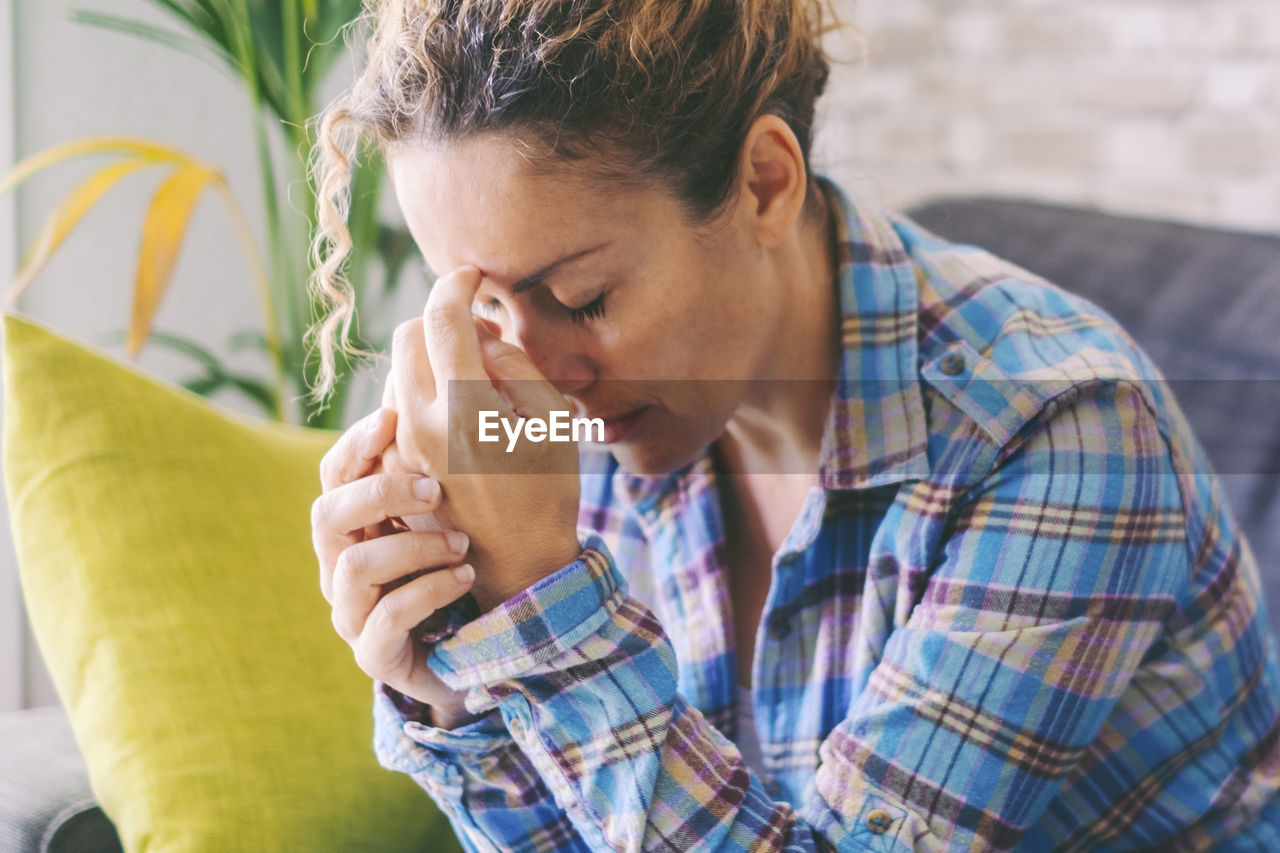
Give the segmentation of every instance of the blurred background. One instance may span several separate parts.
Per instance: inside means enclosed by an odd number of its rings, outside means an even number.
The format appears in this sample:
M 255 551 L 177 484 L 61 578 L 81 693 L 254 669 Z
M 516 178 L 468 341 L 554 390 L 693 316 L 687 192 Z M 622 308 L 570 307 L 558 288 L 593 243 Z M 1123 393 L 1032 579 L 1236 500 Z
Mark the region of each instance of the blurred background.
M 901 209 L 935 196 L 981 193 L 1076 204 L 1107 211 L 1280 234 L 1280 3 L 1255 0 L 1082 0 L 1071 4 L 1018 0 L 862 0 L 837 6 L 866 36 L 862 46 L 836 35 L 831 47 L 840 59 L 821 107 L 814 166 L 870 201 Z M 77 9 L 118 16 L 178 31 L 154 0 L 0 0 L 0 171 L 36 152 L 79 137 L 111 133 L 148 137 L 188 152 L 219 170 L 242 205 L 252 234 L 264 236 L 272 226 L 262 201 L 261 153 L 247 89 L 235 75 L 188 52 L 73 19 Z M 18 301 L 19 310 L 124 359 L 140 227 L 158 182 L 137 176 L 120 184 L 85 219 Z M 155 314 L 153 330 L 176 335 L 216 357 L 226 372 L 267 377 L 273 368 L 263 349 L 231 345 L 236 337 L 261 326 L 261 306 L 229 217 L 211 195 L 196 205 L 167 294 Z M 0 711 L 58 702 L 25 626 L 7 521 L 0 530 Z M 50 211 L 94 169 L 94 164 L 72 162 L 40 173 L 0 198 L 0 262 L 8 282 Z M 386 287 L 365 306 L 362 330 L 372 341 L 420 309 L 427 287 L 411 254 L 395 287 Z M 140 368 L 176 382 L 190 381 L 197 371 L 191 355 L 152 341 L 137 356 Z M 341 420 L 348 423 L 375 405 L 380 376 L 369 370 L 352 387 Z M 217 402 L 252 416 L 264 415 L 251 396 L 229 384 L 205 389 Z M 278 216 L 298 218 L 309 204 L 304 187 L 284 176 Z M 266 122 L 270 145 L 279 163 L 297 154 L 277 120 Z M 340 86 L 351 62 L 340 57 L 317 95 L 320 103 Z M 377 204 L 388 223 L 399 221 L 388 192 Z

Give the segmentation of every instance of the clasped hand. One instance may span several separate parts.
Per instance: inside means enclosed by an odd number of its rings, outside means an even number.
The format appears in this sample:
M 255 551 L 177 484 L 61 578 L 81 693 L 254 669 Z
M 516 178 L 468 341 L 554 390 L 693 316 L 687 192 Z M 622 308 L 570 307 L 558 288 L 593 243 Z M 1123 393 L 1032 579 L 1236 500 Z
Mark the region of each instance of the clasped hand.
M 579 496 L 576 447 L 567 443 L 526 444 L 509 454 L 503 446 L 478 442 L 478 412 L 488 410 L 507 416 L 546 417 L 552 410 L 569 408 L 565 399 L 518 348 L 505 344 L 474 317 L 471 306 L 481 278 L 477 269 L 465 267 L 436 281 L 420 321 L 401 323 L 393 337 L 391 374 L 388 383 L 398 417 L 395 441 L 401 465 L 411 472 L 430 474 L 442 484 L 444 499 L 439 514 L 452 526 L 471 536 L 471 557 L 478 573 L 473 593 L 483 612 L 572 561 L 580 551 L 576 530 Z
M 456 713 L 461 704 L 426 667 L 427 650 L 410 633 L 412 628 L 469 591 L 483 613 L 576 559 L 581 548 L 576 531 L 579 495 L 576 447 L 568 443 L 525 444 L 513 453 L 477 441 L 479 410 L 497 411 L 507 417 L 544 417 L 569 405 L 522 351 L 495 337 L 470 310 L 481 276 L 477 270 L 465 267 L 438 279 L 421 316 L 396 327 L 384 406 L 346 430 L 320 463 L 323 493 L 312 506 L 313 543 L 320 561 L 322 591 L 333 608 L 334 629 L 353 647 L 358 665 L 369 675 L 422 702 Z M 416 517 L 429 521 L 406 530 L 391 520 Z M 472 573 L 444 570 L 472 566 Z

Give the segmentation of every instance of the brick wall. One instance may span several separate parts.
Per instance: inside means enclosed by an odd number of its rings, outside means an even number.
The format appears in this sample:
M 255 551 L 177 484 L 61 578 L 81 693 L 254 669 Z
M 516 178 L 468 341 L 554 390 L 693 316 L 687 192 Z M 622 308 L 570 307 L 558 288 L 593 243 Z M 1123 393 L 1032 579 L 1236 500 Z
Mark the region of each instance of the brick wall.
M 866 37 L 863 50 L 846 37 L 832 40 L 841 58 L 821 109 L 814 165 L 852 187 L 897 208 L 931 195 L 980 192 L 1086 204 L 1109 210 L 1280 233 L 1280 0 L 961 0 L 836 0 L 841 13 Z

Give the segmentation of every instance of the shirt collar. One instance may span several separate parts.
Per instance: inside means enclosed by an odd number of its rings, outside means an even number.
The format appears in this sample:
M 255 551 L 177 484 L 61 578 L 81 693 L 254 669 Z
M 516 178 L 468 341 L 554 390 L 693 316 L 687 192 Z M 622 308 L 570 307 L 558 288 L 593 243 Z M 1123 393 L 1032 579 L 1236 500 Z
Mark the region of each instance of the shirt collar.
M 841 319 L 841 365 L 823 439 L 819 475 L 821 485 L 828 490 L 867 488 L 926 476 L 929 472 L 925 412 L 919 383 L 917 337 L 918 311 L 917 270 L 889 218 L 874 209 L 856 206 L 830 179 L 817 178 L 829 202 L 835 226 L 836 282 Z
M 878 211 L 859 207 L 833 182 L 819 175 L 818 182 L 829 203 L 834 229 L 838 304 L 841 315 L 841 363 L 821 445 L 818 481 L 826 491 L 869 488 L 922 477 L 929 473 L 925 413 L 918 378 L 917 322 L 918 314 L 917 271 L 890 220 Z M 673 474 L 645 477 L 617 469 L 616 492 L 644 514 L 661 508 L 674 491 L 688 491 L 693 482 L 710 479 L 714 467 L 709 447 L 696 459 Z

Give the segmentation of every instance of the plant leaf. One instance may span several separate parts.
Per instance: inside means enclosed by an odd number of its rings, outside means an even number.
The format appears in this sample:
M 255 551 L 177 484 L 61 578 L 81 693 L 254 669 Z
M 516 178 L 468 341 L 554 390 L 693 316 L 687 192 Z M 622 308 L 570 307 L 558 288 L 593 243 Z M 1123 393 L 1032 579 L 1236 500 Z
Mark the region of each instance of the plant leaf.
M 171 163 L 181 166 L 193 166 L 200 165 L 196 159 L 179 149 L 139 137 L 117 136 L 91 136 L 56 145 L 26 157 L 0 178 L 0 194 L 7 192 L 39 171 L 69 159 L 92 155 L 117 155 L 137 157 L 155 163 Z
M 156 331 L 149 335 L 148 340 L 182 353 L 202 363 L 208 370 L 210 374 L 225 374 L 226 370 L 220 359 L 208 349 L 192 340 L 175 334 Z
M 168 10 L 171 14 L 202 35 L 212 44 L 232 55 L 227 36 L 226 21 L 218 17 L 216 10 L 211 10 L 205 3 L 182 3 L 177 0 L 151 0 L 157 5 Z
M 278 405 L 275 391 L 265 382 L 249 377 L 237 374 L 229 374 L 226 378 L 228 383 L 262 406 L 267 413 L 273 415 L 278 409 Z
M 187 356 L 198 362 L 206 368 L 206 377 L 220 376 L 225 377 L 228 372 L 219 358 L 204 346 L 190 339 L 173 333 L 154 331 L 148 336 L 148 341 Z M 122 330 L 114 330 L 99 337 L 100 346 L 107 347 L 114 346 L 126 340 L 126 332 Z
M 265 336 L 261 331 L 254 329 L 243 329 L 232 334 L 228 341 L 228 348 L 233 352 L 249 349 L 257 349 L 270 354 L 271 348 Z
M 161 184 L 154 195 L 143 228 L 138 261 L 132 313 L 126 348 L 131 357 L 136 357 L 147 337 L 153 319 L 172 273 L 190 217 L 201 194 L 208 185 L 218 177 L 216 172 L 200 165 L 178 170 Z
M 75 22 L 129 35 L 157 43 L 201 59 L 217 66 L 217 62 L 209 61 L 215 59 L 228 65 L 232 63 L 231 59 L 221 47 L 207 38 L 203 41 L 194 37 L 177 33 L 136 20 L 89 10 L 75 10 L 72 17 Z
M 140 158 L 134 158 L 116 163 L 101 169 L 74 189 L 46 219 L 6 298 L 7 304 L 12 307 L 20 295 L 88 212 L 113 186 L 126 176 L 155 164 Z
M 209 397 L 226 387 L 235 389 L 261 407 L 269 415 L 274 415 L 277 409 L 276 393 L 265 383 L 251 377 L 234 374 L 212 373 L 206 375 L 194 377 L 181 382 L 182 387 L 202 396 Z
M 411 234 L 403 227 L 388 225 L 384 223 L 377 223 L 377 250 L 384 267 L 384 279 L 383 283 L 384 297 L 395 293 L 406 264 L 416 250 L 416 245 Z
M 195 377 L 182 381 L 180 385 L 190 391 L 204 397 L 208 397 L 227 384 L 229 380 L 226 375 L 213 374 Z

